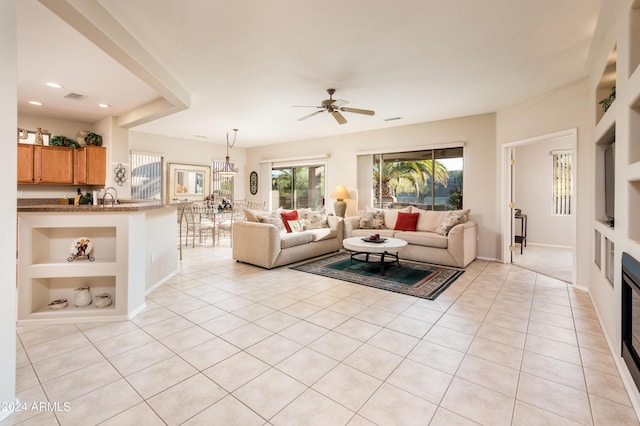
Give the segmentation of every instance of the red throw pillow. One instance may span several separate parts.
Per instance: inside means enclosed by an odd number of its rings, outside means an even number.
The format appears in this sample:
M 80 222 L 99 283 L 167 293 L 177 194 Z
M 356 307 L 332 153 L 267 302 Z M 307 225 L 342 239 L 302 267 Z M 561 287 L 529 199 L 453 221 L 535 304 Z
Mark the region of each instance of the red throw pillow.
M 411 231 L 416 231 L 417 224 L 419 216 L 419 213 L 410 213 L 398 212 L 397 220 L 395 226 L 394 230 Z
M 293 211 L 285 212 L 281 212 L 280 214 L 285 227 L 287 233 L 291 233 L 292 231 L 288 223 L 289 220 L 298 220 L 298 211 L 296 210 L 291 210 Z

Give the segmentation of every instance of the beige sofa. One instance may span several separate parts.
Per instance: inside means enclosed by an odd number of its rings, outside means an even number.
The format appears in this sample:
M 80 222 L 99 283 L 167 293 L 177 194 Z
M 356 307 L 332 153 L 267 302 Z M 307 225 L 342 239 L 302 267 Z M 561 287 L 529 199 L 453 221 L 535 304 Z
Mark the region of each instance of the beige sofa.
M 235 260 L 269 269 L 293 263 L 340 250 L 344 236 L 344 223 L 341 217 L 326 216 L 327 223 L 325 227 L 298 232 L 286 233 L 276 222 L 268 223 L 268 219 L 261 222 L 251 220 L 251 214 L 247 214 L 248 220 L 234 222 L 232 233 L 232 256 Z
M 345 238 L 354 237 L 367 237 L 373 234 L 378 234 L 382 237 L 392 237 L 399 238 L 408 242 L 408 246 L 399 253 L 400 258 L 436 264 L 458 267 L 465 267 L 477 257 L 477 242 L 478 230 L 476 222 L 468 219 L 468 210 L 452 212 L 444 211 L 427 211 L 411 206 L 404 209 L 388 209 L 377 211 L 377 213 L 367 212 L 360 215 L 345 218 Z M 415 231 L 394 230 L 399 212 L 408 213 L 419 213 Z M 464 222 L 451 227 L 448 233 L 444 221 L 452 216 L 462 218 Z M 378 217 L 371 221 L 371 214 Z M 380 224 L 381 217 L 384 217 L 384 223 Z M 442 231 L 443 235 L 435 231 Z M 367 224 L 369 227 L 360 227 Z

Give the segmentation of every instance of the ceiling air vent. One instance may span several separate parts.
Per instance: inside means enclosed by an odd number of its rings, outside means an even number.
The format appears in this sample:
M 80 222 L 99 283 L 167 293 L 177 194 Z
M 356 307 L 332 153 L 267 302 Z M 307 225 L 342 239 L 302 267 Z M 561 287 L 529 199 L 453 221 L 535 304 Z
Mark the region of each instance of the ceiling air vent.
M 81 100 L 85 98 L 86 96 L 84 95 L 72 92 L 71 92 L 64 96 L 64 98 L 74 100 Z
M 386 118 L 382 120 L 384 121 L 391 121 L 400 120 L 403 118 L 401 117 L 392 117 L 390 118 Z

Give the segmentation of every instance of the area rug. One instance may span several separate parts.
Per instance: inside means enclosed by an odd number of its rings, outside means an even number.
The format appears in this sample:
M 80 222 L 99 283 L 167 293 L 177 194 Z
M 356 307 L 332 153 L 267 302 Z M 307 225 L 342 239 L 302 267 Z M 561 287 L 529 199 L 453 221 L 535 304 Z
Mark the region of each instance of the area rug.
M 380 275 L 380 265 L 376 263 L 367 263 L 356 261 L 351 262 L 349 253 L 341 253 L 290 267 L 292 269 L 390 291 L 427 299 L 434 300 L 464 272 L 463 270 L 401 260 L 400 263 L 386 264 L 385 269 L 385 275 Z

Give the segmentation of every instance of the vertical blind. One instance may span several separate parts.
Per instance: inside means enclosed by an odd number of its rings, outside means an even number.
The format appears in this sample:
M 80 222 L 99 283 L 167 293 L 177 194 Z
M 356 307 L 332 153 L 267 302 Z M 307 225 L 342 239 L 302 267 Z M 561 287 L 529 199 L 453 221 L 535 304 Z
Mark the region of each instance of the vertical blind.
M 162 190 L 163 184 L 162 180 L 163 160 L 162 155 L 142 152 L 130 152 L 131 162 L 131 195 L 132 199 L 140 200 L 155 199 L 162 199 Z
M 553 209 L 552 214 L 557 215 L 571 215 L 572 193 L 572 153 L 558 151 L 552 152 L 553 164 Z
M 214 196 L 214 201 L 219 202 L 223 198 L 229 201 L 234 200 L 233 187 L 233 178 L 222 177 L 217 171 L 223 169 L 225 165 L 225 160 L 212 160 L 212 193 Z M 232 163 L 232 168 L 236 165 Z

